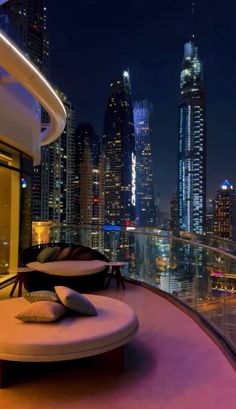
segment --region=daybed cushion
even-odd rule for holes
[[[57,257],[55,261],[61,261],[67,258],[69,255],[71,251],[71,247],[67,247],[63,249],[62,249],[58,256]]]
[[[24,297],[28,302],[33,303],[39,301],[49,301],[56,302],[60,303],[60,300],[56,293],[52,291],[42,290],[38,290],[40,291],[36,291],[30,292],[25,294]]]
[[[74,260],[64,260],[60,261],[54,261],[50,262],[42,263],[36,261],[27,264],[27,267],[31,268],[31,269],[53,275],[72,276],[80,276],[94,274],[100,272],[104,270],[107,264],[105,261],[97,260],[84,261]]]
[[[71,310],[75,311],[82,315],[94,316],[98,315],[96,309],[92,303],[88,300],[88,298],[76,291],[70,288],[62,286],[54,286],[56,293],[60,300],[63,305]]]
[[[126,343],[133,338],[138,328],[138,322],[134,311],[125,303],[108,297],[93,295],[85,295],[95,306],[99,314],[93,317],[81,316],[66,316],[54,323],[49,323],[45,326],[40,323],[32,323],[24,324],[14,318],[17,312],[21,310],[29,304],[23,297],[7,300],[0,301],[0,359],[15,361],[44,362],[74,359],[98,354],[109,351]]]
[[[72,249],[70,253],[69,259],[71,260],[75,260],[77,259],[77,255],[81,252],[81,248],[79,247]]]
[[[61,252],[61,247],[57,246],[56,246],[52,248],[55,250],[54,251],[51,257],[50,256],[50,261],[54,261],[58,259],[57,258]]]
[[[39,301],[31,304],[27,304],[27,306],[14,317],[24,322],[52,322],[57,320],[61,317],[66,313],[66,308],[61,304],[49,301]]]
[[[45,248],[39,253],[37,257],[37,261],[41,263],[44,263],[50,260],[51,256],[52,257],[54,253],[54,248],[52,247],[47,247]]]

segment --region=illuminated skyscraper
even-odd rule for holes
[[[214,204],[214,223],[213,232],[215,237],[218,237],[223,239],[236,240],[236,191],[228,180],[225,180],[221,186],[221,188],[217,191],[217,195]]]
[[[203,86],[203,69],[202,64],[198,56],[198,49],[195,43],[194,35],[189,42],[184,45],[184,57],[182,65],[180,81],[180,101],[178,111],[179,120],[178,131],[179,146],[178,157],[178,213],[179,229],[183,231],[194,232],[199,234],[203,233],[205,228],[206,186],[206,130],[205,107],[205,98]]]
[[[0,14],[2,23],[5,27],[5,31],[10,34],[11,38],[27,53],[30,59],[44,74],[48,74],[49,48],[49,41],[47,33],[47,13],[46,0],[12,0],[2,5]]]
[[[213,235],[214,217],[214,201],[210,198],[208,198],[206,204],[206,223],[205,234],[208,235]]]
[[[82,224],[100,226],[104,221],[104,195],[103,160],[100,145],[100,141],[98,136],[90,123],[79,123],[75,132],[75,150],[76,154],[75,161],[75,173],[78,178],[77,192],[78,204],[77,216],[78,222]],[[80,238],[83,244],[98,250],[98,249],[103,247],[102,236],[100,232],[94,229],[92,235],[90,230],[86,231],[84,228],[83,237]]]
[[[113,225],[122,225],[129,226],[134,224],[135,218],[135,159],[135,143],[133,119],[133,109],[131,97],[130,79],[128,71],[124,71],[121,77],[117,79],[110,84],[110,88],[108,101],[105,113],[104,126],[103,141],[105,168],[105,223]]]
[[[152,106],[148,101],[144,100],[145,101],[135,101],[134,106],[134,122],[135,136],[136,158],[136,207],[135,212],[136,226],[142,227],[149,226],[154,226],[156,219],[153,190],[153,174],[152,167],[151,144],[151,118]]]
[[[75,191],[76,187],[75,182],[75,148],[74,125],[74,111],[71,103],[62,91],[57,91],[57,93],[64,105],[67,113],[67,120],[65,129],[59,138],[53,143],[49,145],[49,157],[46,164],[42,163],[42,167],[48,163],[50,169],[49,182],[42,185],[42,189],[48,189],[48,193],[49,199],[45,206],[48,207],[48,219],[54,222],[69,223],[75,223],[76,219],[74,201],[75,203]]]

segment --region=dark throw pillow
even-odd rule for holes
[[[44,263],[50,260],[50,259],[53,255],[54,251],[54,248],[52,247],[46,247],[38,254],[37,259],[38,262]]]
[[[71,251],[71,247],[67,247],[63,249],[62,249],[58,256],[57,257],[55,261],[61,261],[67,259],[69,256]]]
[[[49,261],[55,261],[60,254],[61,252],[61,247],[57,246],[53,247],[54,251],[52,254],[52,256],[51,256]]]

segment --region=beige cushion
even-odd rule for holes
[[[25,294],[24,297],[28,302],[33,303],[39,301],[49,301],[56,302],[60,303],[60,300],[56,293],[52,291],[43,290],[39,290],[39,291],[30,292]]]
[[[37,261],[41,263],[44,263],[50,260],[53,255],[54,251],[54,248],[52,247],[47,247],[45,248],[39,253],[37,257]]]
[[[76,291],[67,287],[61,286],[54,286],[56,293],[60,300],[62,304],[71,310],[75,311],[82,315],[94,316],[98,314],[97,313],[96,309],[92,303],[83,295]]]
[[[32,262],[27,264],[27,268],[28,267],[34,270],[44,272],[48,274],[56,275],[69,276],[79,276],[88,275],[100,272],[104,270],[106,266],[106,262],[99,260],[84,261],[72,260],[60,261],[54,261],[46,263]]]
[[[18,319],[25,322],[51,322],[55,321],[65,314],[66,310],[64,306],[60,304],[54,302],[48,301],[37,301],[37,302],[30,304],[29,304],[21,311],[14,317]]]
[[[70,260],[74,260],[77,259],[77,255],[81,252],[81,248],[77,247],[79,248],[75,248],[71,250],[70,255]]]
[[[59,261],[63,260],[68,257],[71,251],[71,247],[67,247],[63,249],[62,249],[58,256],[57,257],[55,261]]]
[[[52,254],[51,258],[50,256],[50,261],[55,261],[61,252],[61,247],[57,246],[55,246],[54,248],[53,246],[54,252]]]

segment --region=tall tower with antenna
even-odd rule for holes
[[[198,55],[198,48],[196,45],[195,36],[192,32],[189,42],[184,45],[184,56],[181,69],[180,80],[180,96],[178,110],[178,215],[179,229],[182,231],[194,232],[198,234],[202,234],[205,228],[206,198],[206,107],[205,94],[203,84],[203,67]],[[195,2],[192,0],[192,29],[194,28],[195,14]]]
[[[131,95],[130,77],[129,73],[126,69],[119,77],[110,83],[109,94],[108,100],[105,112],[104,124],[103,145],[105,160],[105,224],[131,226],[135,223],[136,180],[135,173],[135,164],[136,160],[135,149],[135,141],[133,119],[133,111]]]

